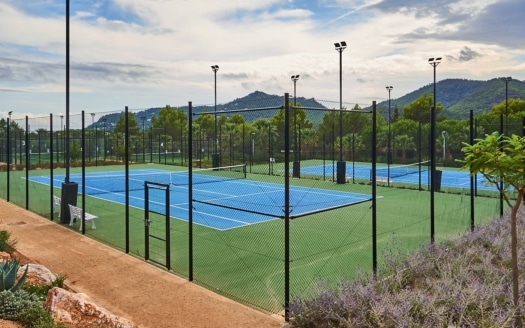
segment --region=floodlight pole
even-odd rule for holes
[[[442,131],[443,143],[443,167],[445,167],[446,150],[446,141],[447,131]]]
[[[337,184],[344,184],[346,179],[346,164],[343,160],[342,144],[343,132],[342,133],[343,125],[343,115],[342,110],[343,112],[342,99],[342,53],[347,45],[345,41],[341,41],[340,43],[334,43],[336,51],[340,52],[339,53],[339,76],[340,98],[339,132],[340,139],[339,150],[339,160],[337,164]]]
[[[296,100],[296,84],[300,76],[301,75],[292,75],[291,78],[294,84],[294,138],[294,146],[293,153],[294,151],[293,173],[293,177],[299,178],[300,176],[300,162],[298,159],[298,155],[297,134],[297,123],[296,110],[297,112],[296,105],[297,105]]]
[[[437,57],[435,58],[430,58],[429,57],[428,62],[433,68],[433,106],[434,116],[437,112],[436,89],[436,69],[437,67],[440,63],[442,59],[441,57]],[[434,177],[436,173],[435,172],[435,153],[431,153],[431,180],[432,188],[434,188]],[[431,141],[434,146],[435,144],[435,135],[431,135]],[[436,123],[431,121],[431,125]],[[434,148],[436,147],[432,148],[430,149],[436,149]]]
[[[103,136],[104,144],[103,146],[104,150],[103,148],[104,154],[104,163],[106,160],[106,153],[107,155],[106,146],[107,146],[106,143],[106,118],[103,119],[104,127],[104,132]]]
[[[390,186],[390,166],[392,161],[391,140],[391,91],[393,90],[393,86],[387,86],[386,89],[388,92],[389,99],[388,100],[388,126],[387,147],[387,185]]]
[[[64,115],[60,115],[61,123],[60,127],[61,135],[59,139],[59,145],[64,143],[64,130],[63,121]],[[66,154],[65,151],[65,145],[63,146],[64,154],[64,161],[65,159]],[[58,150],[58,161],[60,161],[59,159],[59,155],[60,147]],[[67,176],[66,177],[67,179]]]
[[[95,127],[95,163],[97,167],[98,165],[98,130],[97,125],[94,125]],[[95,113],[91,113],[92,119],[93,124],[94,124],[94,119]]]
[[[214,153],[212,156],[212,166],[214,167],[218,167],[220,162],[219,158],[218,147],[219,141],[217,138],[217,84],[217,71],[219,70],[219,66],[217,65],[213,65],[211,66],[213,73],[214,71],[214,97],[215,101],[214,110],[214,143]]]
[[[505,83],[505,99],[506,105],[505,122],[506,126],[505,127],[505,134],[508,134],[508,84],[512,79],[512,77],[503,77],[502,79]]]
[[[92,118],[92,125],[91,129],[93,130],[94,125],[94,121],[95,113],[90,113],[90,114]],[[92,141],[90,142],[91,148],[93,148],[93,144]],[[93,136],[93,133],[90,134]],[[92,158],[90,155],[90,159]],[[93,153],[91,152],[90,152],[91,154]],[[96,147],[95,150],[96,152]]]
[[[435,201],[434,192],[437,191],[435,178],[436,174],[435,151],[435,144],[436,140],[435,131],[436,107],[436,68],[439,64],[441,60],[441,56],[436,58],[429,58],[428,62],[433,68],[433,79],[434,77],[433,90],[434,93],[433,98],[433,105],[430,111],[430,162],[431,166],[430,173],[430,240],[431,244],[434,244],[435,238]]]
[[[8,118],[6,127],[7,129],[7,158],[8,156],[7,163],[7,170],[9,173],[10,169],[10,165],[12,164],[11,153],[11,141],[9,135],[10,131],[10,127],[12,123],[12,112],[14,111],[9,111],[8,114]],[[8,179],[7,185],[8,195],[7,199],[9,202],[9,174],[7,175]],[[15,154],[16,152],[16,147],[15,149]]]
[[[255,149],[254,138],[255,134],[253,131],[250,136],[251,136],[251,144],[250,161],[250,173],[252,173],[252,169],[254,154]]]
[[[142,141],[143,159],[144,164],[145,162],[145,122],[146,116],[142,116],[141,118],[142,122]]]

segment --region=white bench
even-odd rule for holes
[[[393,184],[393,180],[392,179],[388,179],[388,177],[382,176],[377,176],[376,178],[376,182],[391,185]]]
[[[80,226],[79,230],[81,231],[83,226],[82,225],[82,217],[83,211],[82,209],[77,207],[70,204],[68,204],[70,211],[70,224],[68,225],[72,226],[75,218],[78,218],[80,222]],[[97,216],[90,214],[86,212],[85,215],[85,220],[87,221],[91,221],[92,227],[92,229],[96,229],[95,223],[94,219],[98,218]]]
[[[61,198],[55,195],[53,195],[53,212],[56,212],[58,207],[58,217],[60,217],[61,205]]]

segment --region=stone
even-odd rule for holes
[[[27,266],[29,266],[28,272],[26,276],[26,284],[39,286],[52,284],[57,278],[49,269],[42,265],[38,264],[27,264],[18,268],[17,277],[20,278],[25,271]]]
[[[139,328],[134,323],[127,319],[111,314],[110,312],[94,303],[87,294],[79,293],[73,293],[58,287],[54,287],[49,292],[44,307],[52,316],[56,322],[64,324],[66,327],[85,328],[97,326],[120,328]]]

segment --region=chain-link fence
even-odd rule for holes
[[[64,115],[0,121],[0,197],[8,200],[77,231],[82,227],[68,212],[70,204],[96,216],[96,229],[83,225],[81,233],[167,269],[181,276],[248,305],[275,313],[285,310],[290,297],[308,295],[319,280],[334,283],[342,279],[352,279],[360,272],[380,274],[384,258],[396,249],[406,253],[423,244],[442,240],[494,217],[502,209],[498,193],[459,168],[462,142],[470,143],[481,132],[499,131],[499,126],[465,121],[437,123],[432,139],[430,124],[403,120],[392,120],[380,115],[374,103],[370,106],[315,100],[298,103],[286,94],[282,97],[263,98],[228,106],[181,106],[79,114],[69,115],[69,130]],[[146,196],[144,184],[161,185]],[[435,175],[430,164],[438,165]],[[53,196],[62,202],[57,207]]]

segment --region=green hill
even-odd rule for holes
[[[480,81],[460,79],[448,79],[437,82],[436,86],[436,100],[444,106],[443,115],[449,118],[462,119],[468,118],[470,110],[473,110],[474,115],[490,111],[493,106],[498,104],[505,100],[505,83],[500,79],[494,79],[486,81]],[[433,84],[431,83],[401,97],[396,99],[391,99],[391,109],[397,105],[400,110],[405,106],[424,94],[433,94]],[[525,81],[513,80],[508,83],[508,99],[515,98],[525,99]],[[388,101],[378,102],[378,107],[382,113],[386,114],[388,107]]]
[[[467,119],[471,109],[476,115],[490,111],[493,106],[505,101],[505,83],[500,79],[496,78],[486,81],[481,81],[461,79],[446,79],[436,83],[437,101],[445,107],[441,115],[453,119]],[[272,95],[259,91],[255,91],[245,96],[223,104],[217,104],[217,110],[220,115],[226,112],[235,112],[243,109],[255,109],[252,113],[245,113],[246,120],[250,122],[257,118],[270,118],[273,114],[267,111],[257,111],[256,109],[281,107],[284,102],[284,95]],[[424,94],[433,95],[433,84],[431,83],[398,98],[391,99],[391,115],[397,105],[401,115],[403,108]],[[513,80],[508,83],[508,99],[515,98],[525,99],[525,81]],[[304,107],[315,108],[324,108],[321,102],[313,98],[297,97],[297,103]],[[113,113],[99,118],[98,124],[105,120],[110,131],[122,113]],[[148,118],[158,114],[159,108],[151,108],[135,114],[139,122],[143,116]],[[195,114],[215,111],[215,105],[196,106],[192,109]],[[388,112],[388,100],[377,103],[380,113],[386,117]],[[187,106],[178,107],[187,111]],[[150,126],[147,121],[146,127]]]

